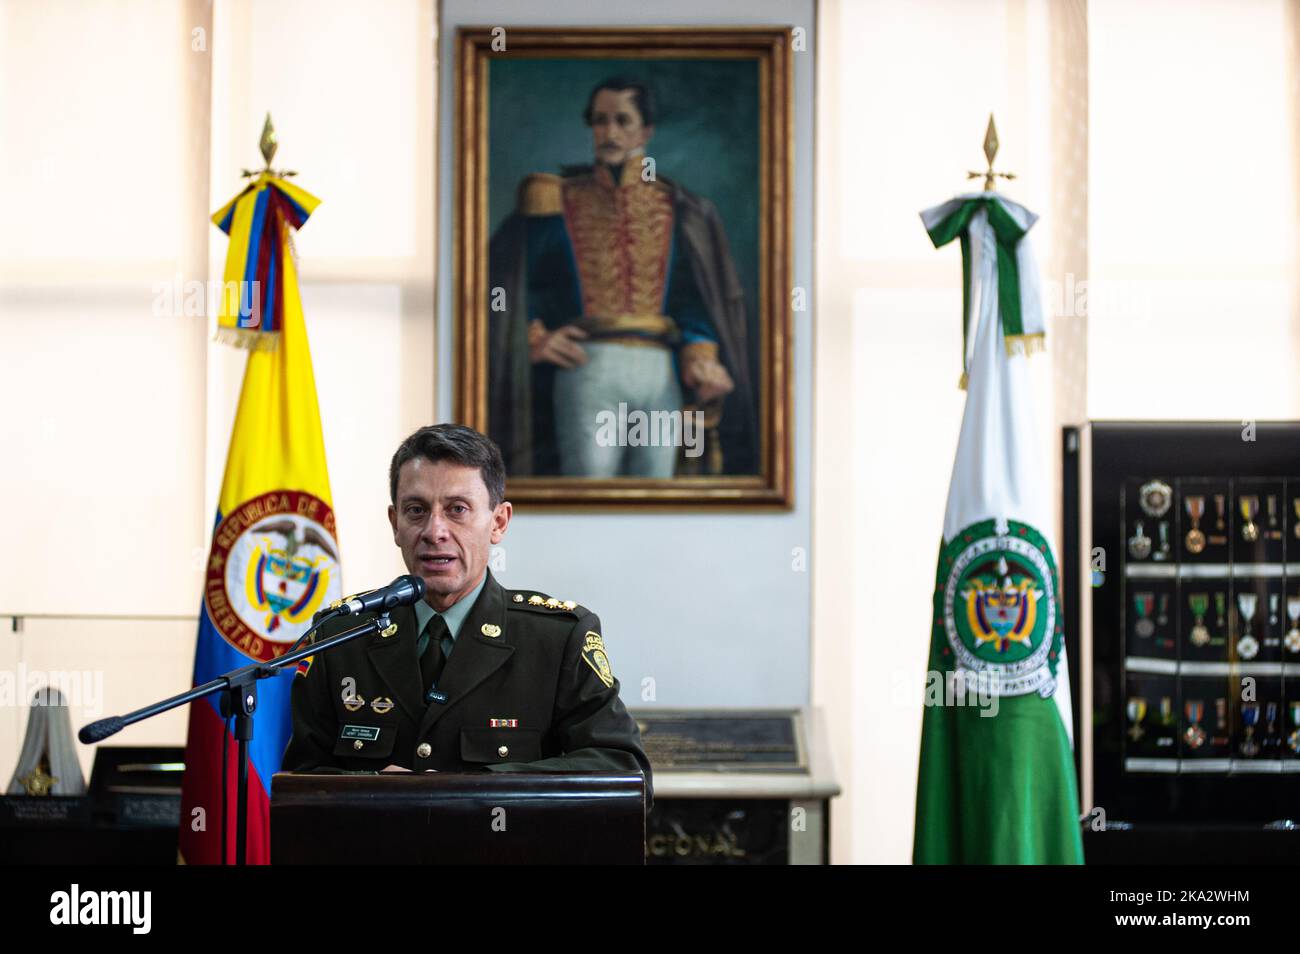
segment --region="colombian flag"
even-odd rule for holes
[[[319,202],[314,197],[267,171],[212,218],[230,237],[218,337],[250,348],[229,450],[205,577],[193,678],[196,685],[255,661],[269,661],[286,652],[320,608],[341,596],[339,555],[315,385],[292,252],[291,231],[302,225]],[[232,721],[223,721],[216,695],[191,704],[182,795],[179,859],[187,863],[222,863],[222,751],[225,742],[227,802],[225,859],[235,859],[238,761]],[[290,694],[293,671],[260,682],[250,751],[247,861],[254,864],[270,863],[269,790],[272,773],[278,770],[291,731]]]

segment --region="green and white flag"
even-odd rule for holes
[[[1077,787],[1072,757],[1071,709],[1056,565],[1050,540],[1053,522],[1048,460],[1041,449],[1027,355],[1041,346],[1044,326],[1032,253],[1025,236],[1037,216],[993,191],[961,196],[920,214],[936,248],[959,237],[963,255],[966,402],[950,486],[937,573],[919,772],[913,859],[915,863],[1082,864]]]

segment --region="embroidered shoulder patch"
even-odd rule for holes
[[[614,678],[609,660],[600,634],[589,630],[586,634],[582,654],[582,658],[593,670],[607,687],[613,687]]]

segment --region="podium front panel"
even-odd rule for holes
[[[617,773],[554,774],[485,772],[481,774],[401,773],[362,775],[279,773],[273,777],[271,816],[272,863],[278,864],[643,864],[645,859],[645,791],[642,777]]]

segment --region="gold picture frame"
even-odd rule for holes
[[[708,28],[460,27],[455,42],[454,184],[454,417],[496,439],[507,457],[508,497],[517,504],[584,509],[790,508],[793,502],[792,281],[793,141],[791,27]],[[577,180],[549,173],[519,178],[536,156],[548,153],[553,165],[587,133],[573,115],[590,117],[599,86],[592,92],[584,115],[573,91],[601,71],[639,77],[646,72],[677,92],[668,121],[656,106],[652,124],[678,162],[716,186],[717,202],[672,185],[727,231],[711,249],[728,277],[727,309],[699,308],[700,315],[738,330],[712,350],[728,373],[734,390],[710,404],[690,402],[681,343],[636,351],[668,350],[684,411],[676,433],[691,435],[691,422],[705,424],[689,448],[674,452],[672,476],[567,476],[551,462],[560,455],[544,438],[549,408],[540,381],[562,373],[528,360],[530,311],[526,303],[502,309],[503,283],[490,278],[532,267],[530,238],[488,248],[512,221],[521,237],[542,226],[524,216],[525,195]],[[656,266],[664,274],[700,247],[675,238]],[[683,284],[716,289],[720,284],[696,256]],[[567,205],[543,224],[552,230],[568,228]],[[653,144],[639,155],[642,178],[656,160]],[[716,159],[733,153],[743,174],[733,175]],[[728,206],[743,226],[734,235],[725,217]],[[607,168],[628,184],[627,163]],[[499,96],[495,115],[489,94],[495,81]],[[532,275],[511,289],[537,287]],[[492,139],[493,124],[512,133]],[[740,308],[737,276],[746,289]],[[561,435],[558,414],[548,424]],[[709,306],[723,299],[700,294]]]

